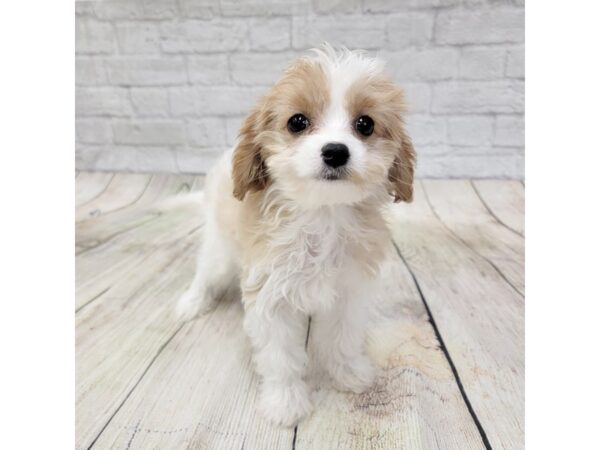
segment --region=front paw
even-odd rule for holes
[[[373,385],[377,375],[377,369],[365,355],[359,355],[347,360],[343,363],[329,366],[329,372],[334,382],[336,388],[341,391],[348,391],[359,394],[365,392],[369,387]]]
[[[188,321],[193,319],[212,310],[216,304],[211,296],[207,295],[203,295],[196,289],[190,287],[179,299],[175,311],[175,316],[177,320]]]
[[[198,315],[200,307],[201,301],[199,294],[191,289],[189,289],[180,297],[177,303],[175,311],[175,317],[177,320],[186,321],[194,319]]]
[[[300,420],[312,411],[312,403],[310,397],[310,392],[307,386],[303,381],[288,385],[284,384],[265,384],[262,388],[259,403],[259,411],[265,418],[275,425],[291,427],[297,425]]]

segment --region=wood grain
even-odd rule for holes
[[[314,414],[298,426],[297,430],[271,427],[255,411],[258,381],[252,370],[250,350],[241,325],[242,309],[233,291],[214,311],[185,325],[173,319],[173,305],[193,276],[195,253],[201,237],[203,195],[187,193],[202,188],[204,177],[159,175],[147,176],[98,174],[81,173],[76,177],[78,208],[76,274],[76,448],[167,449],[293,448],[302,449],[482,449],[487,439],[494,449],[523,449],[523,298],[507,283],[522,280],[522,237],[516,232],[519,214],[517,194],[505,206],[504,195],[493,195],[477,181],[426,181],[427,195],[417,183],[415,203],[396,205],[389,214],[395,240],[409,267],[392,251],[385,267],[384,293],[373,299],[377,307],[368,342],[369,351],[382,370],[374,389],[359,396],[330,390],[325,378],[312,374],[316,385]],[[499,181],[498,192],[520,191]],[[411,275],[415,274],[423,299]]]
[[[100,216],[100,215],[124,208],[133,204],[137,201],[147,187],[152,176],[144,174],[115,174],[113,178],[106,188],[99,196],[88,202],[76,208],[76,220],[77,222]]]
[[[172,336],[180,325],[171,318],[175,300],[183,291],[193,275],[193,264],[198,233],[193,233],[183,240],[170,246],[171,257],[166,260],[154,260],[149,257],[140,276],[139,266],[132,266],[117,283],[111,286],[110,292],[80,311],[76,317],[76,425],[77,441],[80,448],[85,448],[90,445],[143,375],[163,346]]]
[[[440,220],[455,236],[476,253],[486,259],[520,294],[524,295],[525,284],[524,275],[524,239],[498,222],[496,218],[492,216],[481,201],[470,182],[466,180],[423,180],[423,187],[426,199],[434,213]]]
[[[111,173],[96,172],[98,173],[83,172],[78,175],[76,180],[75,201],[76,208],[92,200],[101,194],[107,187],[115,175]]]
[[[238,300],[222,302],[213,312],[185,325],[164,350],[124,406],[119,411],[99,439],[95,448],[166,449],[236,449],[240,448],[257,449],[292,449],[293,429],[273,427],[258,415],[255,409],[258,381],[252,370],[251,356],[246,337],[242,330],[242,308]]]
[[[426,311],[407,269],[392,249],[383,273],[385,284],[382,295],[372,299],[379,311],[371,327],[368,352],[381,369],[380,378],[372,389],[360,395],[339,392],[324,388],[317,392],[315,410],[312,416],[298,426],[296,449],[325,449],[332,448],[355,449],[373,448],[390,449],[484,449],[480,435],[470,416],[446,359],[440,348]],[[309,341],[309,351],[314,342]]]
[[[78,256],[76,260],[76,305],[79,311],[76,316],[76,403],[77,413],[76,428],[78,448],[88,448],[144,374],[162,348],[180,326],[172,317],[173,304],[193,275],[195,255],[202,221],[202,211],[197,196],[189,196],[181,202],[174,198],[152,204],[151,207],[131,206],[117,213],[99,216],[91,221],[101,220],[109,230],[108,239],[103,227],[88,226],[88,221],[79,223],[77,229],[78,239],[100,241],[99,245]],[[132,228],[131,222],[142,221],[141,225]],[[113,236],[120,226],[124,231]],[[143,221],[148,215],[152,220]]]
[[[153,174],[146,189],[137,201],[135,206],[142,206],[151,205],[165,198],[173,196],[180,195],[199,190],[201,189],[200,185],[204,177],[202,176]]]
[[[170,206],[161,204],[161,200],[186,194],[198,190],[195,186],[204,177],[180,176],[168,176],[154,175],[143,193],[136,201],[125,208],[95,217],[94,220],[87,220],[78,223],[76,231],[76,250],[78,254],[95,247],[126,231],[131,230],[163,215],[161,208]]]
[[[501,223],[518,234],[524,235],[524,188],[521,182],[514,180],[473,180],[472,183],[478,194],[483,202],[489,210],[497,219]]]
[[[362,395],[343,394],[324,388],[318,392],[315,414],[298,427],[295,448],[304,448],[404,448],[419,449],[437,448],[470,449],[483,448],[480,437],[470,418],[444,357],[439,348],[423,307],[405,270],[398,259],[390,262],[389,285],[380,305],[380,315],[370,341],[373,356],[384,369],[383,376],[371,391]],[[258,381],[252,372],[250,350],[241,326],[242,313],[239,303],[223,302],[214,312],[187,325],[165,348],[128,401],[113,419],[96,444],[97,448],[181,448],[291,448],[292,430],[272,427],[256,414],[255,405]],[[400,279],[407,282],[406,289],[399,286]],[[165,429],[165,415],[170,418]]]
[[[179,213],[165,215],[150,221],[141,226],[132,229],[114,238],[109,242],[80,255],[76,262],[76,310],[101,295],[112,292],[116,283],[123,280],[130,285],[134,286],[145,283],[147,278],[153,274],[149,272],[155,264],[159,265],[170,260],[174,244],[188,236],[201,226],[202,218],[198,216],[197,221],[189,221],[190,216]],[[150,233],[156,233],[149,240]]]
[[[127,220],[113,222],[105,221],[105,229],[93,227],[79,227],[77,234],[79,253],[76,259],[76,309],[109,292],[117,281],[127,277],[129,283],[143,283],[148,276],[147,266],[169,260],[172,245],[202,226],[203,219],[201,198],[195,197],[189,199],[189,204],[173,205],[166,204],[161,207],[133,209],[121,213],[118,218]]]
[[[476,254],[444,226],[429,207],[421,185],[416,184],[414,204],[396,205],[391,211],[394,239],[415,275],[453,361],[464,389],[489,441],[494,449],[507,449],[524,448],[524,300],[485,259]]]

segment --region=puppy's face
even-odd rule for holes
[[[242,200],[247,191],[256,191],[271,185],[282,192],[286,197],[306,207],[316,207],[329,204],[352,204],[386,190],[393,195],[395,201],[411,201],[414,157],[414,151],[403,125],[404,106],[402,92],[384,75],[378,62],[355,53],[347,52],[338,54],[328,49],[316,52],[316,56],[300,59],[290,67],[282,78],[261,101],[244,122],[234,156],[233,173],[236,197]]]

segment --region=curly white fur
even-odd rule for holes
[[[364,344],[369,307],[378,283],[379,267],[390,241],[381,209],[390,202],[389,192],[395,195],[412,183],[412,165],[409,180],[390,174],[398,164],[412,164],[412,153],[405,153],[410,141],[400,142],[397,131],[387,130],[386,125],[402,128],[400,97],[382,73],[382,64],[361,54],[324,47],[289,69],[283,79],[248,118],[234,152],[228,153],[208,177],[206,188],[207,214],[205,232],[198,260],[198,269],[191,286],[178,303],[178,313],[186,319],[211,309],[226,288],[239,278],[245,310],[244,327],[252,345],[256,370],[262,380],[259,408],[265,417],[278,424],[292,426],[311,411],[311,395],[306,380],[308,360],[305,348],[308,316],[312,316],[311,337],[317,362],[329,375],[337,388],[358,393],[368,388],[376,377],[376,369],[365,354]],[[322,170],[321,147],[328,142],[343,142],[349,147],[348,178],[331,181],[318,178]],[[362,108],[361,114],[371,113],[377,125],[372,138],[358,136],[352,125],[355,118],[348,99],[358,83],[373,87],[373,92],[359,92],[367,96],[366,105],[376,100],[387,104]],[[314,112],[314,128],[301,136],[292,136],[285,128],[286,120],[302,107],[293,105],[297,100],[310,104],[323,103],[322,110]],[[313,71],[312,82],[296,75],[303,70]]]

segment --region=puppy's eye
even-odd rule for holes
[[[308,118],[302,114],[294,114],[288,121],[287,126],[288,130],[292,133],[299,133],[305,130],[311,124]]]
[[[374,129],[374,121],[370,117],[365,115],[358,118],[355,123],[355,127],[358,132],[364,136],[369,136],[373,133]]]

